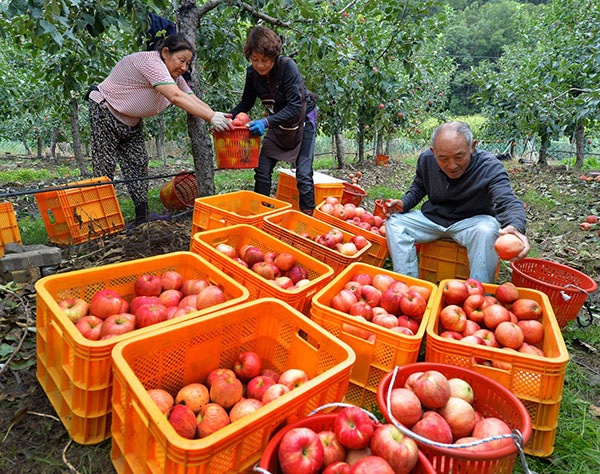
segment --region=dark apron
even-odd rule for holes
[[[295,162],[300,151],[302,143],[304,127],[304,123],[306,118],[306,99],[304,91],[304,84],[300,76],[300,85],[302,93],[302,104],[300,114],[298,120],[269,127],[263,140],[261,153],[270,158],[291,163]],[[278,68],[276,75],[271,79],[271,83],[275,85],[270,92],[259,96],[259,98],[271,115],[279,111],[274,110],[275,104],[275,94],[279,85],[279,73],[286,59],[286,58]]]

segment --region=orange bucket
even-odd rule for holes
[[[376,160],[376,165],[380,166],[384,166],[387,165],[389,158],[389,157],[390,156],[386,155],[377,154],[376,157],[375,162]]]
[[[374,216],[378,216],[384,218],[385,218],[386,208],[385,202],[383,199],[379,199],[375,201],[375,207],[373,213]]]
[[[348,203],[352,203],[356,206],[360,206],[362,199],[366,196],[366,192],[360,187],[356,185],[351,184],[344,182],[344,188],[343,193],[341,199],[341,204],[343,205]]]
[[[162,187],[160,193],[160,197],[161,201],[166,208],[170,210],[183,210],[190,207],[193,207],[195,199],[198,197],[198,190],[195,175],[192,173],[183,173],[176,176]]]

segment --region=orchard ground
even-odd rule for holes
[[[19,292],[27,307],[8,290],[15,290],[13,286],[0,286],[0,332],[2,339],[0,347],[0,362],[4,362],[17,350],[9,369],[2,371],[0,397],[0,473],[62,472],[99,473],[114,472],[110,458],[110,439],[91,447],[70,443],[70,438],[36,379],[35,312],[35,291],[33,285],[27,285]],[[578,224],[591,214],[600,215],[600,182],[588,182],[578,179],[581,173],[556,166],[544,169],[505,161],[516,193],[527,204],[528,234],[532,247],[530,256],[552,260],[576,268],[600,282],[600,225],[596,224],[590,231],[581,231]],[[600,473],[600,364],[597,353],[600,348],[600,291],[591,296],[594,318],[590,328],[579,329],[573,320],[563,332],[571,357],[567,371],[554,452],[549,458],[528,458],[530,468],[538,473]],[[56,271],[64,272],[175,251],[189,249],[192,214],[188,211],[167,222],[156,221],[139,228],[131,235],[122,233],[63,250],[63,262]],[[345,179],[352,173],[363,172],[359,184],[369,193],[363,203],[368,210],[373,210],[375,199],[399,197],[413,179],[416,155],[391,156],[390,167],[377,167],[371,160],[361,165],[348,163],[344,170],[332,169],[331,158],[318,158],[314,169],[328,169],[332,175]],[[77,179],[74,162],[66,160],[54,164],[16,158],[0,161],[2,188],[14,190],[48,187]],[[15,206],[24,243],[47,243],[47,237],[33,195],[9,199]],[[252,170],[237,171],[217,171],[215,181],[218,193],[253,188]],[[188,161],[170,159],[168,166],[152,162],[151,174],[167,174],[193,168]],[[123,186],[118,186],[117,191],[126,220],[133,217],[133,209]],[[164,214],[158,195],[163,181],[151,183],[151,209]],[[510,280],[509,267],[502,263],[499,282]],[[18,350],[19,340],[26,329],[27,337]],[[524,472],[518,465],[514,472]]]

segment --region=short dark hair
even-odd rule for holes
[[[243,53],[247,60],[250,60],[251,54],[256,53],[261,54],[270,58],[276,62],[281,53],[282,41],[276,33],[269,29],[259,25],[251,29],[248,34],[244,48]]]
[[[179,34],[174,34],[162,39],[157,42],[155,49],[160,52],[166,47],[171,54],[180,51],[191,51],[193,56],[195,56],[195,50],[191,44],[183,35]]]

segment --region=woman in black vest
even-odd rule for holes
[[[239,112],[248,112],[253,106],[258,96],[268,111],[268,117],[249,123],[249,129],[253,135],[261,135],[266,132],[262,145],[258,166],[255,170],[255,192],[270,196],[272,173],[277,161],[295,163],[300,210],[311,215],[315,207],[313,175],[312,167],[316,132],[316,106],[302,79],[295,62],[290,58],[281,56],[281,40],[273,31],[261,26],[250,29],[244,48],[244,55],[252,63],[247,69],[245,85],[241,101],[231,112],[234,118]]]

